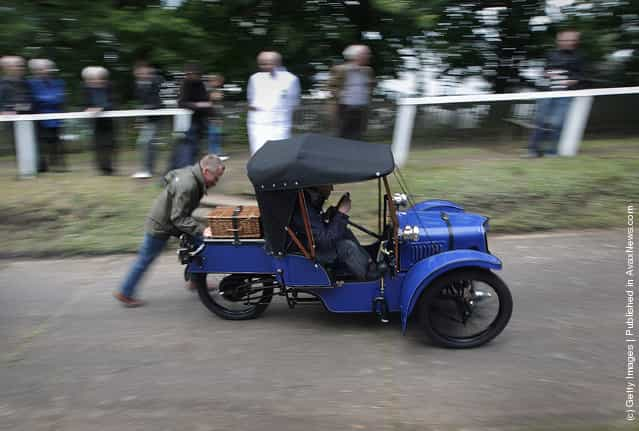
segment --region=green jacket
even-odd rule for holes
[[[164,177],[167,186],[156,199],[147,218],[145,225],[145,232],[152,235],[161,237],[178,236],[183,232],[193,236],[201,235],[205,227],[194,219],[191,214],[199,205],[202,197],[207,191],[199,163],[194,165],[171,171]]]

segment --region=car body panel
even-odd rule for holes
[[[274,272],[273,267],[273,257],[266,253],[263,242],[257,241],[245,241],[239,244],[235,244],[231,241],[205,241],[205,248],[190,262],[188,271],[195,273],[237,273],[260,274],[269,274]]]
[[[360,282],[346,282],[342,286],[329,289],[310,289],[310,291],[321,299],[324,305],[329,311],[339,313],[354,313],[371,312],[373,309],[373,299],[379,295],[380,289],[380,280]],[[384,296],[390,312],[400,312],[400,296],[402,281],[405,274],[399,274],[395,277],[385,277],[384,288],[385,286]]]

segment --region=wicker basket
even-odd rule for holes
[[[207,217],[209,226],[212,232],[213,238],[232,238],[236,240],[240,238],[262,238],[259,207],[253,206],[238,206],[236,207],[218,207],[212,210]]]

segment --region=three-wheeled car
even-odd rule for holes
[[[487,241],[488,218],[467,212],[457,204],[442,200],[412,201],[400,173],[396,171],[390,146],[304,133],[286,140],[267,142],[247,163],[248,176],[254,187],[260,214],[261,238],[241,238],[235,228],[229,238],[205,238],[201,242],[183,243],[179,252],[182,263],[187,264],[185,275],[196,283],[201,301],[211,311],[224,319],[243,320],[261,316],[275,295],[283,296],[291,308],[300,303],[319,302],[331,313],[374,313],[381,322],[388,322],[392,313],[400,313],[402,333],[406,331],[410,318],[415,315],[428,338],[437,344],[448,347],[465,348],[480,346],[496,337],[508,323],[512,309],[512,298],[507,286],[493,271],[501,268],[502,262],[489,252]],[[317,258],[304,190],[310,187],[358,182],[375,179],[378,191],[378,222],[377,231],[349,219],[349,225],[371,238],[365,248],[377,264],[379,277],[369,281],[358,281],[342,269],[320,264]],[[303,232],[295,231],[291,222],[295,211],[305,219]],[[387,176],[394,173],[403,193],[392,194]],[[218,283],[207,282],[207,274],[228,274]]]

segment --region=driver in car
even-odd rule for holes
[[[370,256],[347,226],[351,204],[349,194],[344,195],[340,200],[337,207],[331,207],[324,213],[323,206],[333,190],[333,185],[326,185],[306,188],[304,192],[307,205],[311,231],[315,242],[316,256],[319,263],[345,267],[349,272],[359,280],[372,280],[380,277]],[[299,209],[296,209],[292,221],[292,227],[298,236],[306,238],[303,219]]]

